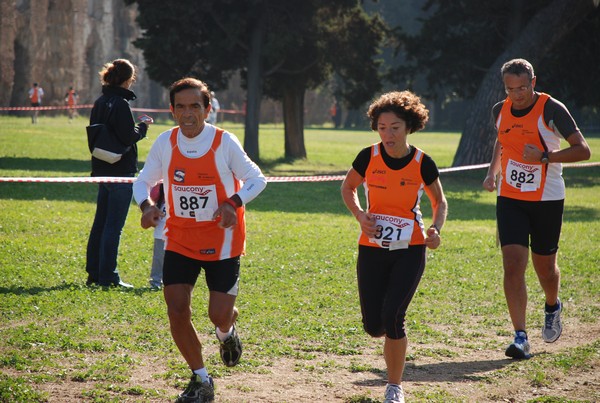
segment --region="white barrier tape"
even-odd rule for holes
[[[132,183],[136,177],[0,177],[0,183],[3,182],[63,183]],[[344,179],[346,175],[320,175],[316,176],[302,176],[288,177],[284,176],[278,177],[267,177],[267,182],[275,183],[288,182],[313,182],[336,181],[340,181]],[[490,165],[488,163],[466,166],[445,168],[439,169],[440,173],[462,171],[486,168]],[[591,162],[589,163],[565,163],[562,167],[571,168],[579,168],[600,166],[600,162]]]
[[[0,111],[30,111],[53,110],[83,109],[91,109],[93,106],[93,104],[83,104],[81,105],[76,105],[70,106],[66,105],[62,106],[50,106],[28,107],[0,107]],[[139,112],[170,113],[170,109],[142,108],[138,108],[134,107],[130,109],[135,112]],[[238,110],[220,109],[218,113],[227,114],[240,114],[245,115],[244,111]]]
[[[19,111],[52,110],[81,109],[88,108],[92,108],[94,105],[76,105],[70,106],[66,105],[64,106],[50,106],[28,107],[0,107],[0,111]]]

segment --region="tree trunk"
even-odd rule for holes
[[[535,67],[552,48],[556,43],[583,20],[595,7],[595,0],[553,0],[549,5],[539,11],[529,22],[519,35],[495,61],[486,74],[475,96],[472,109],[466,121],[459,145],[452,166],[459,166],[489,162],[491,158],[496,135],[491,117],[491,109],[494,104],[505,97],[500,71],[502,64],[511,59],[521,57],[527,59]],[[543,66],[537,66],[538,70],[543,73]]]
[[[300,159],[307,157],[304,142],[304,135],[303,131],[304,123],[304,94],[305,90],[303,86],[293,85],[287,86],[283,89],[283,109],[285,140],[285,158]]]
[[[260,158],[259,153],[259,136],[260,108],[262,96],[263,81],[262,76],[262,50],[265,34],[265,23],[264,14],[261,14],[253,28],[251,36],[247,74],[247,93],[245,123],[244,150],[253,161],[258,162]]]

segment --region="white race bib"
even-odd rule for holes
[[[530,192],[535,191],[541,186],[542,170],[542,165],[538,164],[526,164],[509,159],[506,170],[506,182],[513,187],[518,189],[522,192]]]
[[[172,185],[172,198],[174,206],[174,212],[175,216],[185,218],[193,218],[197,221],[211,221],[214,213],[218,207],[217,193],[215,185],[196,186],[190,186]]]
[[[372,214],[376,220],[377,232],[375,236],[369,239],[372,242],[377,244],[381,247],[391,250],[402,249],[407,249],[411,240],[414,226],[414,220],[400,217],[378,214]]]

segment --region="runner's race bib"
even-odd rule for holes
[[[212,217],[218,206],[217,194],[215,185],[197,186],[190,186],[172,185],[172,197],[174,205],[174,212],[177,217],[188,218],[193,218],[197,221],[212,221]]]
[[[542,170],[542,165],[538,164],[526,164],[509,159],[506,170],[506,182],[511,186],[518,189],[522,192],[528,192],[535,191],[541,186]]]
[[[407,249],[411,240],[414,226],[414,220],[400,217],[378,214],[371,214],[376,220],[377,231],[375,236],[369,240],[383,248],[391,250],[402,249]]]

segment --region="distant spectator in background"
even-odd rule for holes
[[[29,91],[29,96],[30,102],[32,107],[37,107],[41,106],[42,100],[44,93],[43,89],[39,86],[37,82],[35,82],[32,87]],[[32,114],[32,124],[36,124],[38,115],[40,110],[34,110]]]
[[[220,109],[220,105],[218,100],[215,96],[215,93],[212,91],[210,92],[211,96],[211,109],[208,116],[207,122],[213,125],[216,125],[218,116],[218,113]]]
[[[75,91],[71,85],[68,92],[65,95],[65,102],[68,107],[68,110],[69,120],[72,120],[75,114],[75,110],[74,106],[78,103],[77,102],[79,96]]]
[[[340,127],[341,123],[341,108],[338,101],[335,101],[332,105],[330,109],[330,113],[333,124],[336,129]]]
[[[164,233],[166,218],[166,209],[164,191],[162,183],[159,183],[150,190],[150,199],[154,202],[156,207],[164,214],[159,218],[153,232],[154,239],[153,250],[153,256],[150,275],[150,287],[157,290],[162,289],[163,266],[165,250]]]

